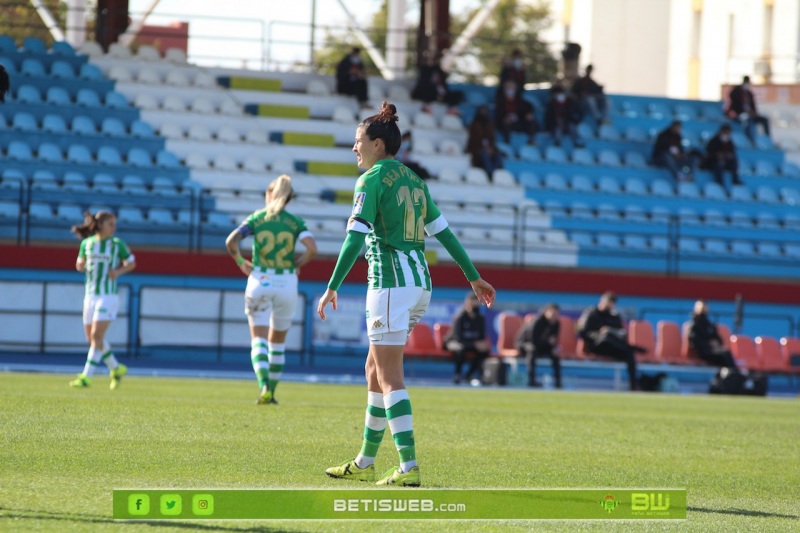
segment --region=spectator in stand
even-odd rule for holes
[[[508,80],[503,84],[502,89],[497,91],[495,106],[495,116],[496,126],[503,138],[505,143],[510,144],[511,131],[525,133],[528,138],[528,144],[535,145],[535,135],[539,128],[532,105],[522,98],[522,94],[514,81]]]
[[[556,146],[560,146],[564,134],[568,134],[576,147],[584,147],[578,137],[576,125],[581,121],[581,114],[575,101],[567,93],[561,85],[554,85],[550,92],[550,96],[545,113],[545,128],[553,137]]]
[[[556,387],[562,388],[561,375],[560,347],[558,341],[560,329],[559,316],[559,305],[551,303],[545,306],[536,318],[525,323],[519,332],[516,342],[520,355],[526,359],[529,368],[528,387],[541,387],[540,383],[536,381],[536,358],[549,358],[552,365]]]
[[[457,107],[463,99],[463,92],[450,90],[446,80],[448,75],[440,66],[440,59],[427,58],[425,64],[420,67],[418,80],[411,93],[412,98],[423,102],[422,111],[428,113],[432,112],[430,104],[434,102],[442,103],[448,106],[448,113],[453,114],[460,114]]]
[[[727,124],[723,124],[720,128],[717,134],[709,140],[706,146],[706,157],[704,163],[704,167],[711,170],[717,183],[727,188],[730,186],[724,180],[726,170],[731,174],[731,185],[738,185],[742,183],[739,178],[738,173],[738,162],[735,147],[731,139],[731,127]]]
[[[415,160],[412,154],[413,148],[412,135],[411,131],[406,131],[401,138],[401,146],[395,158],[402,163],[424,180],[427,180],[431,177],[429,171]]]
[[[465,299],[464,306],[454,316],[450,331],[445,341],[445,347],[453,353],[455,364],[455,373],[452,381],[457,384],[463,380],[469,382],[472,377],[476,379],[481,377],[483,361],[490,355],[490,345],[486,338],[486,329],[485,318],[480,312],[478,297],[473,293],[469,293]],[[468,354],[472,354],[473,358],[468,371],[462,376],[462,367]]]
[[[607,100],[604,91],[603,86],[598,84],[592,77],[593,65],[588,65],[585,70],[585,75],[574,82],[572,89],[572,93],[577,100],[583,113],[591,115],[594,119],[598,126],[608,122],[607,115]]]
[[[754,96],[752,90],[749,76],[745,76],[741,85],[735,87],[730,91],[728,106],[726,110],[727,116],[740,121],[751,143],[755,144],[755,131],[757,124],[761,124],[766,135],[770,137],[770,127],[768,118],[758,113]]]
[[[637,381],[636,352],[645,353],[646,349],[629,344],[626,331],[621,318],[615,309],[617,298],[616,294],[612,292],[607,292],[602,295],[597,306],[586,310],[578,320],[578,335],[584,342],[584,351],[598,355],[607,356],[626,363],[628,369],[630,390],[637,390]]]
[[[506,81],[513,81],[516,85],[517,90],[520,94],[523,92],[526,81],[526,76],[523,55],[520,49],[514,49],[510,58],[505,60],[499,78],[498,93],[505,85]]]
[[[694,307],[689,335],[689,344],[698,357],[712,366],[725,367],[735,372],[739,371],[731,352],[725,348],[716,325],[708,319],[709,306],[705,300],[697,300]]]
[[[669,127],[660,132],[653,147],[652,158],[653,164],[667,169],[677,181],[692,181],[697,167],[702,159],[702,154],[693,149],[687,153],[683,148],[682,129],[682,122],[673,120]]]
[[[368,89],[367,85],[366,72],[360,56],[360,48],[353,47],[350,53],[343,58],[337,66],[336,82],[336,90],[338,94],[355,96],[362,108],[368,108]]]
[[[466,150],[471,156],[471,162],[472,166],[484,169],[487,173],[490,179],[495,169],[503,168],[503,164],[502,159],[496,145],[495,130],[489,115],[487,106],[479,106],[469,128]]]
[[[0,64],[0,103],[5,103],[5,94],[9,91],[10,85],[10,80],[7,72],[5,68]]]

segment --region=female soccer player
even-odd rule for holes
[[[252,363],[260,388],[257,404],[276,404],[275,391],[281,377],[285,362],[285,340],[296,308],[298,279],[297,270],[314,258],[317,252],[315,240],[302,219],[285,211],[286,206],[294,195],[290,176],[282,175],[270,183],[266,192],[266,207],[253,213],[226,238],[226,247],[240,269],[248,278],[245,294],[245,309],[251,333],[251,355]],[[251,262],[241,256],[239,242],[250,235],[254,236]],[[305,246],[305,251],[299,258],[295,259],[295,247],[297,240]]]
[[[337,310],[337,291],[353,265],[366,239],[369,274],[366,307],[367,327],[370,344],[365,367],[368,389],[368,401],[362,449],[356,458],[325,471],[331,477],[370,481],[375,481],[374,461],[388,421],[399,456],[399,466],[390,470],[378,481],[379,485],[420,486],[420,473],[416,458],[410,399],[404,384],[403,351],[409,333],[425,313],[431,298],[431,281],[424,253],[424,235],[435,236],[461,268],[481,303],[491,307],[495,298],[495,289],[481,277],[431,198],[426,183],[394,157],[402,143],[395,106],[384,101],[380,113],[364,120],[357,128],[354,148],[359,168],[367,169],[356,182],[352,215],[348,224],[348,232],[327,289],[318,304],[318,314],[325,321],[325,307],[329,302]]]
[[[82,238],[75,269],[86,274],[85,295],[83,309],[83,319],[86,337],[90,345],[84,369],[70,385],[77,388],[89,387],[94,368],[103,362],[109,367],[111,380],[110,387],[113,391],[118,387],[121,379],[127,372],[127,367],[117,361],[105,336],[106,332],[112,321],[116,318],[119,306],[117,278],[135,269],[135,258],[123,241],[114,235],[116,230],[117,218],[112,212],[100,211],[93,215],[87,210],[83,224],[71,227],[71,231]]]

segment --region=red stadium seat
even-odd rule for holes
[[[735,360],[740,367],[744,366],[748,369],[760,370],[762,365],[752,338],[744,335],[732,335],[730,338],[731,350]]]
[[[523,319],[519,316],[508,312],[503,312],[498,315],[499,331],[498,330],[497,352],[500,357],[517,357],[519,354],[516,345],[516,341],[517,335],[523,323]]]
[[[449,324],[441,323],[435,323],[433,332],[435,345],[438,350],[446,350],[445,343],[444,339],[447,337],[450,331],[451,327]]]
[[[561,356],[570,359],[575,358],[582,359],[584,355],[578,355],[577,350],[577,338],[576,334],[575,323],[573,319],[567,316],[559,315],[559,337],[558,342],[561,349]]]
[[[433,333],[430,327],[424,323],[418,323],[414,328],[409,336],[405,350],[405,354],[409,356],[420,357],[447,357],[451,354],[444,350],[437,349],[434,339]]]
[[[642,320],[632,320],[629,322],[628,335],[628,340],[630,344],[644,348],[646,352],[637,354],[636,359],[641,362],[656,362],[655,351],[655,340],[652,326],[650,322]]]
[[[669,321],[662,320],[657,323],[657,330],[655,354],[656,360],[668,363],[682,362],[682,345],[681,332],[677,323]]]
[[[723,346],[729,350],[732,350],[732,343],[731,332],[729,327],[723,324],[717,324],[717,330],[720,337],[721,337]]]
[[[673,362],[680,364],[689,364],[706,365],[707,363],[698,357],[694,349],[691,345],[689,338],[692,324],[691,322],[685,322],[681,328],[681,357]],[[729,343],[729,335],[724,338],[728,338]],[[718,327],[718,332],[720,331]]]
[[[791,366],[791,356],[800,356],[800,338],[782,337],[780,341],[783,356],[791,372],[800,374],[800,366]]]
[[[769,337],[762,337],[760,336],[755,338],[756,350],[760,359],[763,370],[769,372],[787,372],[789,369],[789,363],[788,359],[784,358],[779,342],[775,338]]]

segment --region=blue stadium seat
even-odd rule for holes
[[[578,192],[594,192],[594,186],[592,181],[589,177],[581,175],[574,175],[571,180],[571,190]]]
[[[107,117],[102,121],[101,128],[101,132],[107,135],[115,137],[123,137],[127,136],[127,132],[124,123],[120,119],[113,117]]]
[[[519,158],[525,161],[540,162],[542,159],[540,150],[536,146],[525,145],[520,147],[519,152]]]
[[[54,55],[73,56],[77,54],[74,49],[68,42],[62,41],[54,41],[51,51]]]
[[[800,206],[800,190],[793,188],[785,187],[780,190],[782,201],[788,205],[796,206]]]
[[[232,218],[229,214],[225,213],[217,212],[210,212],[207,217],[207,222],[210,226],[214,226],[223,228],[227,228],[231,227],[233,222]]]
[[[645,157],[640,152],[632,151],[628,151],[625,155],[625,165],[630,167],[637,168],[646,168],[648,165]]]
[[[590,219],[594,218],[594,212],[590,206],[585,202],[573,202],[570,206],[570,213],[573,218],[580,219]]]
[[[27,58],[23,60],[21,65],[20,72],[25,75],[29,76],[38,77],[43,77],[47,76],[45,69],[43,65],[38,59],[31,58]]]
[[[109,91],[105,97],[105,105],[111,108],[116,109],[124,109],[129,107],[128,101],[126,97],[120,93],[115,91]]]
[[[29,113],[25,112],[19,112],[15,113],[12,121],[12,128],[16,130],[25,131],[34,131],[38,129],[38,125],[33,115]]]
[[[38,148],[37,153],[37,158],[42,161],[53,162],[61,162],[64,158],[60,148],[55,144],[46,142],[41,144]]]
[[[695,119],[697,116],[696,110],[692,107],[688,105],[684,104],[676,104],[674,108],[673,115],[676,120],[687,121]]]
[[[84,193],[89,192],[89,189],[86,177],[82,174],[78,172],[71,171],[66,173],[65,172],[63,183],[64,188],[70,191]]]
[[[620,104],[620,108],[621,112],[624,116],[634,118],[642,116],[646,113],[642,104],[636,101],[632,100],[623,100]]]
[[[648,220],[647,216],[644,210],[641,206],[635,205],[629,205],[625,207],[625,219],[630,222],[636,223],[637,222],[647,222]]]
[[[701,222],[697,213],[694,209],[687,207],[680,207],[678,210],[679,221],[681,225],[700,225]]]
[[[34,219],[52,219],[53,215],[53,211],[51,205],[46,203],[38,202],[32,202],[29,206],[29,216]]]
[[[597,245],[603,247],[616,249],[620,247],[620,237],[616,234],[605,233],[601,233],[597,235]]]
[[[738,255],[744,255],[749,256],[755,254],[755,251],[751,242],[747,241],[736,240],[731,243],[731,252]]]
[[[565,163],[567,160],[566,152],[562,148],[555,146],[548,146],[545,150],[545,160],[550,162],[557,163]]]
[[[11,58],[0,55],[0,64],[7,72],[10,76],[14,76],[17,72],[16,64]]]
[[[763,160],[758,160],[755,164],[755,174],[761,176],[773,176],[777,174],[777,170],[773,164],[769,161]]]
[[[544,206],[545,210],[549,216],[566,216],[566,211],[562,203],[557,201],[551,200],[546,200]]]
[[[543,184],[543,187],[550,190],[558,191],[562,191],[567,189],[567,182],[564,176],[560,174],[554,173],[548,173],[545,177]]]
[[[72,119],[71,126],[71,132],[86,135],[95,135],[97,132],[97,128],[93,120],[87,116],[81,115],[77,115]]]
[[[591,151],[585,148],[578,148],[572,151],[572,160],[575,164],[594,165],[594,159]]]
[[[630,126],[625,131],[625,138],[630,141],[641,142],[646,142],[650,139],[647,133],[644,129],[634,126]]]
[[[164,208],[151,208],[148,213],[148,220],[153,223],[166,225],[171,224],[174,222],[173,216],[169,210]]]
[[[794,231],[800,231],[800,215],[793,213],[784,214],[782,222],[784,228]]]
[[[29,104],[36,104],[41,103],[42,99],[39,91],[36,87],[29,85],[23,85],[19,87],[17,92],[16,99],[19,102]]]
[[[152,191],[156,194],[167,196],[174,196],[178,195],[178,192],[173,181],[168,178],[158,176],[153,179],[152,184]]]
[[[723,188],[719,184],[715,182],[707,182],[703,187],[703,194],[706,199],[710,200],[714,200],[727,201],[727,194]]]
[[[601,192],[611,194],[617,194],[621,193],[619,181],[615,178],[607,176],[604,176],[599,179],[598,184],[598,191]]]
[[[594,239],[592,235],[588,233],[584,232],[570,232],[570,239],[572,242],[580,247],[590,247],[594,245]]]
[[[77,144],[73,144],[68,147],[67,154],[67,161],[78,164],[89,164],[93,162],[93,158],[89,149],[85,146]]]
[[[673,217],[672,212],[668,208],[658,205],[656,205],[650,209],[650,218],[653,222],[661,224],[666,224],[670,222]]]
[[[768,186],[762,185],[757,188],[756,193],[756,199],[758,202],[774,204],[772,203],[780,203],[780,199],[777,192],[774,188]]]
[[[22,161],[33,161],[33,154],[30,146],[26,142],[20,141],[12,141],[9,143],[7,155],[11,159]]]
[[[705,252],[718,255],[727,255],[729,251],[728,246],[725,242],[719,239],[707,239],[704,244]]]
[[[151,138],[155,138],[156,136],[151,126],[147,123],[137,119],[132,122],[130,134],[135,137],[147,139]]]
[[[119,152],[116,147],[110,146],[105,145],[100,147],[97,153],[97,162],[108,165],[122,165],[122,160],[121,156]]]
[[[42,124],[42,130],[49,133],[64,134],[68,131],[67,125],[64,119],[61,115],[53,114],[48,114],[44,116]]]
[[[31,183],[31,188],[34,190],[48,190],[53,191],[58,190],[58,185],[54,174],[50,172],[43,172],[37,171],[32,178]]]
[[[147,190],[145,186],[144,181],[140,176],[134,175],[125,175],[122,180],[122,188],[123,192],[130,194],[147,194]]]
[[[7,35],[0,35],[0,52],[13,53],[17,51],[17,47],[15,42],[13,38]]]
[[[777,218],[774,214],[767,212],[758,212],[756,219],[756,224],[759,228],[771,230],[781,228]]]
[[[26,37],[23,41],[22,50],[26,52],[37,54],[47,54],[47,49],[43,40],[37,37]]]
[[[83,211],[78,205],[66,203],[61,203],[56,208],[56,217],[60,219],[78,222],[84,220]]]
[[[140,209],[131,207],[120,207],[118,214],[118,218],[121,224],[139,224],[146,223],[142,213]]]
[[[519,174],[518,179],[519,183],[523,184],[527,187],[532,188],[538,188],[542,187],[542,182],[538,175],[532,172],[524,171]]]
[[[606,203],[601,203],[597,208],[597,216],[599,219],[617,221],[621,219],[621,215],[619,210],[616,206]]]
[[[656,179],[651,184],[651,192],[654,196],[661,197],[670,197],[674,196],[674,190],[672,184],[664,180]]]
[[[684,198],[696,199],[700,197],[700,192],[699,188],[697,184],[693,182],[679,182],[677,185],[677,191],[678,195]]]
[[[78,89],[78,91],[76,99],[76,103],[81,106],[93,108],[102,106],[100,99],[97,93],[93,90],[85,88]]]
[[[644,250],[648,247],[646,238],[641,235],[633,235],[627,234],[623,236],[623,247],[634,250]]]
[[[730,189],[730,194],[731,200],[747,202],[751,202],[753,199],[752,193],[749,188],[745,185],[735,185]]]
[[[672,116],[672,112],[666,104],[658,102],[652,102],[647,105],[647,110],[648,114],[651,118],[659,120],[673,117]]]
[[[105,80],[105,77],[100,69],[94,65],[90,63],[86,63],[80,66],[79,77],[84,80],[91,81],[101,81]]]
[[[615,167],[621,166],[620,156],[615,152],[611,150],[601,150],[598,155],[598,164],[603,165]]]
[[[765,243],[760,241],[756,246],[756,251],[758,255],[768,257],[778,257],[782,256],[780,247],[778,244],[770,242]]]
[[[140,167],[152,167],[152,159],[150,155],[142,148],[135,147],[130,149],[128,153],[127,158],[128,164],[133,166]]]
[[[619,140],[621,137],[619,130],[610,124],[602,124],[599,129],[599,138],[605,140]]]
[[[0,218],[18,219],[20,213],[20,208],[18,202],[6,201],[0,201]]]
[[[180,168],[180,163],[175,155],[170,152],[163,150],[158,152],[156,159],[156,164],[161,167],[168,168]]]
[[[744,211],[740,210],[733,210],[729,215],[731,225],[736,227],[747,228],[752,228],[753,224],[753,220],[750,214]]]
[[[784,243],[783,248],[784,253],[787,257],[796,258],[800,258],[800,244],[794,243]]]
[[[50,75],[55,78],[68,79],[75,78],[75,72],[71,64],[64,61],[57,60],[53,62],[50,68]]]
[[[696,239],[692,238],[683,237],[678,240],[678,248],[681,253],[698,254],[702,251],[701,250],[700,241]]]
[[[176,222],[181,225],[188,225],[192,224],[195,219],[195,217],[191,211],[186,209],[183,209],[178,211]]]
[[[652,236],[649,240],[650,249],[654,251],[661,252],[665,252],[669,250],[670,246],[668,238],[663,236]]]
[[[54,87],[49,87],[46,93],[46,102],[50,104],[61,106],[67,106],[71,104],[71,99],[69,94],[65,88],[56,86],[52,86]]]
[[[92,182],[92,187],[94,191],[111,194],[119,192],[119,187],[114,177],[108,174],[101,173],[95,175]]]
[[[624,189],[626,193],[630,195],[641,196],[646,196],[648,193],[645,183],[641,180],[635,177],[631,177],[626,179],[624,185]]]
[[[719,227],[723,227],[729,225],[725,216],[720,210],[716,209],[706,209],[703,214],[703,218],[706,225],[710,226]]]

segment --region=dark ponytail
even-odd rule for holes
[[[88,211],[84,211],[84,220],[83,224],[72,226],[71,231],[77,236],[81,238],[87,238],[97,233],[100,222],[101,223],[107,219],[116,216],[112,213],[107,211],[100,211],[93,215]]]
[[[399,119],[397,115],[396,107],[386,101],[383,101],[380,111],[376,114],[365,119],[358,125],[364,128],[364,131],[370,140],[380,139],[384,142],[386,153],[393,156],[398,153],[401,143],[401,133],[397,123]]]

